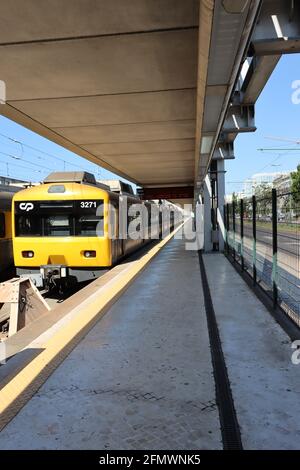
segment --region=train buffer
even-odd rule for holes
[[[50,308],[49,306],[40,293],[29,278],[13,278],[0,284],[0,342],[11,336],[24,327],[41,316],[49,312]]]

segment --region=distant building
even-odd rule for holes
[[[232,200],[232,194],[226,194],[225,197],[225,204],[231,204]]]
[[[233,194],[229,194],[225,195],[225,203],[231,204],[233,199]],[[241,192],[234,193],[236,197],[237,200],[244,199],[245,197],[245,195],[243,191]]]
[[[3,185],[7,185],[22,186],[27,182],[25,182],[22,180],[12,178],[5,176],[0,176],[0,184]]]
[[[10,192],[14,192],[18,190],[17,188],[21,188],[21,189],[27,186],[28,186],[29,183],[24,181],[12,178],[5,176],[0,176],[0,189],[1,191]]]
[[[276,178],[275,178],[273,182],[273,186],[278,192],[282,194],[291,192],[292,181],[291,174],[292,173],[285,173],[287,174],[282,174]]]
[[[293,199],[291,195],[292,189],[292,183],[291,172],[287,173],[288,174],[283,174],[279,177],[275,179],[272,186],[276,189],[279,196],[277,199],[277,204],[279,216],[286,220],[290,219],[296,216],[296,212],[293,206]]]
[[[291,175],[287,172],[276,172],[272,173],[261,173],[255,174],[244,182],[244,189],[243,193],[245,198],[249,198],[250,197],[254,194],[257,187],[262,185],[272,187],[274,186],[274,181],[278,179],[278,178],[285,177]]]
[[[246,198],[251,198],[255,194],[256,190],[259,186],[268,186],[271,188],[275,188],[279,193],[284,194],[291,192],[291,187],[292,183],[291,172],[275,172],[273,173],[261,173],[255,174],[250,178],[244,181],[244,187],[243,191],[236,193],[237,199]],[[232,203],[232,194],[227,194],[225,198],[226,203]]]

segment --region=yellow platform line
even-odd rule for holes
[[[97,292],[79,306],[79,314],[69,323],[65,325],[47,341],[41,346],[41,353],[37,356],[11,379],[0,391],[0,432],[30,399],[60,364],[88,332],[93,327],[116,300],[153,258],[183,226],[182,224],[164,239],[157,244],[138,260],[129,265],[124,271],[119,274],[111,281],[107,287],[101,289],[101,295]]]

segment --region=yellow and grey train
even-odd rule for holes
[[[13,198],[13,222],[12,227],[14,260],[18,276],[30,276],[37,286],[50,288],[54,285],[65,285],[72,281],[83,281],[95,278],[129,254],[133,252],[150,240],[150,228],[152,238],[158,238],[164,228],[160,211],[151,211],[152,202],[142,201],[132,195],[126,196],[126,231],[130,225],[130,206],[140,203],[147,208],[147,218],[157,218],[154,228],[147,224],[147,234],[143,233],[139,237],[122,236],[121,221],[125,219],[119,216],[124,210],[122,202],[125,197],[111,191],[104,185],[97,183],[94,176],[86,172],[63,172],[50,174],[41,184],[18,192]],[[172,213],[169,224],[174,227],[174,214]]]

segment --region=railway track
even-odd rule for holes
[[[86,286],[90,284],[93,281],[89,280],[91,281],[82,282],[75,285],[71,287],[63,292],[59,292],[58,289],[53,290],[51,291],[45,290],[45,289],[40,291],[40,293],[46,301],[52,310],[57,304],[58,304],[62,303],[73,295],[78,292]],[[103,274],[107,272],[106,270]]]

